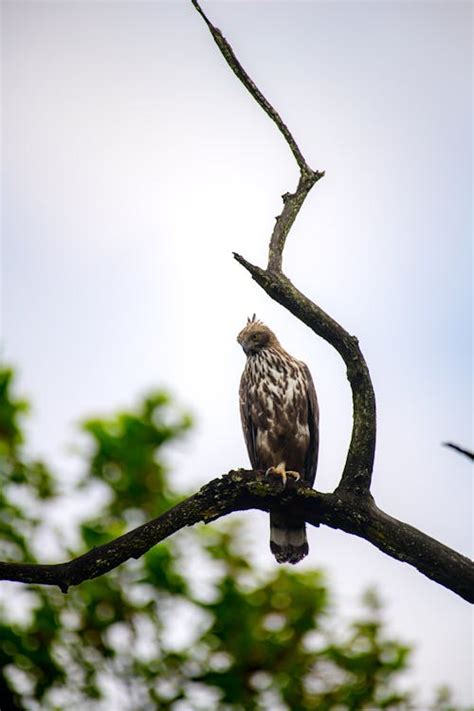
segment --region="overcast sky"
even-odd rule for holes
[[[33,451],[54,461],[68,477],[76,465],[66,449],[77,440],[75,425],[82,417],[132,405],[149,388],[164,385],[196,416],[195,433],[172,454],[177,482],[191,490],[232,468],[248,465],[238,414],[237,389],[245,358],[236,341],[237,333],[253,311],[274,329],[287,350],[308,363],[316,383],[321,409],[321,457],[315,487],[326,492],[338,484],[352,427],[350,393],[340,356],[265,295],[232,258],[233,249],[261,266],[283,193],[294,189],[298,176],[295,162],[279,133],[228,69],[190,2],[44,2],[3,2],[2,163],[2,349],[5,359],[19,368],[21,389],[36,405],[30,427]],[[327,173],[312,191],[290,235],[284,261],[286,273],[298,287],[359,338],[375,383],[378,411],[378,445],[373,490],[378,506],[469,556],[472,543],[472,469],[468,460],[440,446],[446,440],[472,445],[471,248],[471,5],[467,2],[263,2],[205,3],[206,11],[227,37],[248,72],[287,122],[311,166]],[[410,681],[427,698],[429,689],[445,681],[454,688],[458,702],[471,703],[472,618],[469,606],[453,594],[357,538],[325,528],[309,531],[310,554],[305,565],[324,567],[345,613],[369,583],[378,586],[391,630],[416,645],[415,668]],[[265,515],[252,511],[244,516],[255,525],[257,560],[271,567]]]

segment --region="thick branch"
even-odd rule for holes
[[[159,517],[114,540],[68,562],[54,565],[41,565],[0,562],[0,579],[28,583],[59,586],[65,593],[70,586],[104,574],[131,558],[138,558],[153,546],[183,528],[201,521],[207,523],[235,511],[255,508],[264,511],[282,506],[316,526],[323,524],[363,538],[394,558],[412,565],[425,575],[472,603],[474,599],[474,564],[468,559],[414,528],[391,517],[378,509],[370,496],[361,499],[346,492],[323,494],[310,489],[302,483],[290,481],[283,490],[280,478],[267,477],[261,472],[237,470],[211,481],[198,492]]]

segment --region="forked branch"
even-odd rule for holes
[[[336,349],[344,361],[352,392],[353,406],[353,429],[348,454],[339,487],[340,491],[349,491],[354,494],[365,495],[369,494],[375,451],[376,425],[375,397],[369,371],[357,340],[318,306],[296,289],[282,271],[282,257],[287,236],[311,188],[325,173],[312,170],[298,147],[294,138],[282,120],[279,114],[252,81],[236,58],[232,49],[220,30],[213,25],[196,0],[190,0],[205,21],[225,60],[249,92],[280,130],[294,156],[300,170],[300,178],[295,192],[283,194],[283,210],[277,218],[270,240],[268,265],[266,271],[253,265],[239,255],[234,253],[235,259],[248,270],[254,279],[267,293]]]

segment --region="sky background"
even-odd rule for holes
[[[239,421],[237,391],[244,358],[235,337],[253,311],[273,329],[286,349],[309,364],[315,381],[321,408],[321,456],[315,487],[326,492],[338,485],[351,430],[351,400],[344,367],[337,353],[263,293],[231,256],[234,250],[263,267],[281,194],[296,188],[297,166],[280,134],[227,67],[191,2],[27,2],[2,2],[2,355],[19,369],[21,392],[35,403],[29,427],[33,452],[54,462],[62,473],[66,490],[80,466],[72,454],[79,419],[131,406],[147,390],[164,385],[196,418],[195,432],[169,455],[177,482],[188,491],[248,461]],[[465,2],[261,2],[205,2],[205,9],[230,42],[243,65],[286,122],[311,166],[327,173],[310,194],[288,240],[283,267],[294,283],[359,339],[372,374],[378,405],[378,440],[373,490],[378,506],[468,556],[472,553],[472,468],[468,460],[440,445],[447,440],[472,445],[471,240],[472,135],[471,80],[472,4]],[[325,568],[343,614],[351,615],[360,592],[375,584],[384,600],[390,630],[417,646],[410,682],[426,699],[434,685],[450,683],[459,704],[472,702],[473,637],[471,608],[458,597],[359,539],[325,528],[309,530],[310,554],[304,565]],[[255,556],[262,566],[272,566],[265,514],[250,512],[244,516],[255,528]],[[51,511],[58,525],[66,526],[65,514]]]

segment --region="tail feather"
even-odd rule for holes
[[[289,563],[294,564],[298,562],[307,555],[309,550],[307,541],[305,523],[300,521],[295,521],[288,517],[278,513],[271,512],[270,517],[270,548],[278,563]]]

